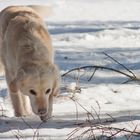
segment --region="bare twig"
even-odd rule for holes
[[[131,140],[131,136],[132,137],[134,132],[135,132],[137,128],[137,124],[134,129],[130,135],[129,138],[129,140]]]
[[[80,70],[90,69],[94,69],[92,74],[88,80],[89,81],[92,79],[95,74],[95,73],[98,69],[105,70],[113,71],[123,75],[129,78],[128,79],[128,80],[124,82],[123,83],[123,84],[126,83],[134,81],[138,81],[136,82],[140,81],[140,77],[139,79],[131,70],[121,63],[115,59],[111,56],[104,52],[102,53],[118,64],[125,69],[128,73],[126,73],[122,71],[112,68],[104,66],[92,65],[90,65],[79,67],[74,68],[63,74],[62,73],[62,77],[67,76],[69,76],[70,73],[76,71],[80,72]],[[79,82],[80,79],[80,75],[78,72],[78,76],[77,78]]]
[[[86,66],[85,66],[74,68],[63,74],[62,77],[63,77],[74,71],[76,71],[80,69],[90,69],[88,68],[92,69],[90,68],[97,69],[102,69],[116,72],[121,74],[127,77],[133,81],[140,81],[140,78],[136,77],[137,76],[133,76],[131,75],[126,73],[119,70],[116,70],[116,69],[103,66],[93,65],[88,65]]]
[[[16,139],[20,140],[21,137],[23,140],[24,137],[20,131],[19,132],[19,128],[17,131],[15,131],[10,128],[9,129],[13,135],[14,135]]]
[[[125,84],[133,81],[135,80],[133,80],[129,78],[130,79],[128,79],[121,84]]]
[[[108,57],[110,58],[118,64],[120,65],[130,73],[134,76],[133,77],[137,78],[136,77],[135,74],[129,69],[124,65],[122,64],[111,56],[104,52],[102,53],[104,54]]]
[[[107,113],[106,115],[107,115],[113,120],[109,121],[106,122],[115,122],[117,120],[111,116],[111,115]]]
[[[39,128],[40,128],[43,123],[44,125],[44,122],[41,122],[37,127],[35,131],[34,130],[33,140],[35,140],[35,137],[37,137],[38,139],[39,135]]]
[[[95,68],[91,76],[88,80],[88,81],[92,81],[91,80],[95,74],[95,72],[99,69]]]
[[[33,130],[33,127],[28,123],[27,123],[23,117],[21,117],[22,120],[27,126]]]

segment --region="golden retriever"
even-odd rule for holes
[[[38,13],[31,8],[24,6],[10,6],[3,10],[0,14],[0,56],[4,68],[6,79],[14,110],[16,116],[25,116],[30,114],[29,109],[30,108],[27,101],[27,97],[29,97],[30,102],[32,110],[35,114],[39,115],[42,121],[46,121],[47,119],[51,117],[52,111],[53,96],[56,95],[59,90],[59,86],[60,80],[59,71],[54,62],[53,50],[50,36],[48,32],[45,27],[45,24],[42,19],[38,14]]]

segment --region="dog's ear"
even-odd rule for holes
[[[54,79],[53,91],[53,95],[56,96],[60,93],[60,80],[61,82],[60,73],[58,68],[55,64],[53,67],[52,73],[53,71]]]
[[[26,75],[25,71],[23,70],[25,69],[19,69],[16,76],[14,80],[10,82],[9,87],[11,92],[13,93],[17,93],[19,89],[19,82],[25,79]]]
[[[44,5],[29,5],[27,6],[35,10],[42,18],[51,16],[52,14],[53,16],[53,11],[52,7]]]

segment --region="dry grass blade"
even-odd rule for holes
[[[77,104],[78,103],[74,102],[76,110],[76,124],[78,124],[78,119],[79,117]]]
[[[36,137],[38,139],[39,138],[39,129],[45,122],[42,122],[36,127],[35,131],[34,128],[29,123],[25,121],[25,119],[24,118],[21,118],[23,122],[33,131],[34,134],[33,134],[33,140],[35,140]],[[48,121],[52,117],[48,118]],[[47,122],[47,121],[46,122]]]
[[[47,123],[47,121],[53,117],[53,116],[49,118],[48,118],[46,122],[42,122],[39,124],[34,132],[33,140],[35,140],[35,138],[36,136],[38,140],[39,134],[39,129],[43,124]]]
[[[89,111],[76,100],[73,98],[69,98],[72,100],[77,103],[80,107],[84,109],[87,113],[88,114],[92,117],[93,120],[95,120],[95,119],[92,113]]]
[[[140,133],[138,130],[137,132],[137,127],[136,125],[133,131],[132,129],[132,131],[126,128],[120,128],[108,126],[104,125],[105,122],[102,122],[100,116],[100,106],[98,102],[97,103],[99,107],[99,114],[93,107],[92,110],[94,110],[96,117],[97,115],[98,123],[93,123],[94,118],[94,114],[93,114],[90,112],[76,100],[74,98],[70,98],[75,102],[76,102],[76,105],[78,105],[83,108],[86,112],[87,116],[86,120],[82,123],[78,124],[76,124],[77,126],[72,132],[68,134],[68,136],[67,140],[73,140],[77,139],[81,140],[86,138],[87,139],[91,139],[95,140],[102,139],[110,139],[110,140],[115,138],[119,135],[129,136],[128,135],[130,136],[126,138],[129,140],[131,140],[131,138],[135,136],[140,137]],[[113,120],[109,122],[112,122],[117,121],[111,116],[112,115],[106,114]]]
[[[109,122],[116,122],[116,119],[111,116],[110,114],[106,113],[106,115],[110,117],[112,120],[110,121],[106,121]]]
[[[76,128],[71,132],[68,134],[68,138],[65,140],[72,140],[72,135],[73,137],[75,133],[76,134],[81,128],[78,127]]]

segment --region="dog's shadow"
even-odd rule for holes
[[[15,117],[10,118],[8,117],[0,117],[0,133],[9,132],[7,131],[16,130],[22,130],[31,129],[36,130],[41,128],[45,129],[56,129],[71,128],[75,128],[79,126],[79,127],[85,125],[87,122],[86,114],[85,113],[81,114],[78,114],[78,118],[77,119],[75,114],[71,115],[63,114],[65,115],[55,116],[51,119],[46,122],[41,122],[41,121],[37,116],[23,117],[25,118],[17,117],[19,118]],[[98,124],[107,125],[115,123],[126,122],[128,122],[136,120],[140,120],[140,115],[137,115],[136,111],[134,111],[136,114],[136,115],[129,116],[131,115],[125,115],[126,112],[121,112],[121,116],[118,111],[118,113],[119,115],[112,114],[112,115],[116,115],[111,117],[107,116],[101,116],[101,118],[95,118],[92,122],[93,124],[98,125]]]

